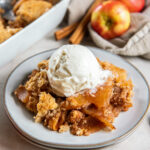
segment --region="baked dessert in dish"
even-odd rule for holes
[[[132,107],[133,85],[131,79],[127,79],[127,73],[125,70],[118,67],[108,62],[104,62],[95,57],[91,51],[87,48],[83,46],[79,45],[64,45],[57,50],[53,53],[49,60],[44,60],[38,64],[38,69],[33,70],[31,74],[28,76],[28,80],[24,83],[20,84],[14,93],[18,100],[22,102],[27,109],[33,113],[35,122],[40,122],[46,127],[51,130],[60,132],[64,132],[70,130],[71,134],[79,136],[84,135],[88,135],[92,133],[100,131],[100,130],[111,131],[115,129],[113,123],[115,119],[121,112],[128,111],[129,108]]]
[[[53,5],[57,2],[59,1],[57,0],[18,0],[13,3],[13,11],[15,16],[15,20],[11,21],[8,21],[2,18],[2,14],[4,13],[4,10],[0,9],[0,43],[2,43],[3,42],[16,33],[35,20],[50,9],[51,9]]]
[[[7,26],[5,26],[5,22],[0,16],[0,43],[4,42],[6,40],[16,33],[22,29],[21,27],[15,28]]]
[[[12,22],[10,22],[10,25],[13,26],[17,27],[19,26],[23,27],[27,25],[38,18],[39,17],[44,13],[49,10],[52,6],[52,4],[51,3],[44,0],[22,0],[17,3],[16,4],[13,9],[14,12],[16,16],[16,19]]]

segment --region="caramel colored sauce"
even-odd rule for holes
[[[82,107],[80,106],[84,107],[89,105],[87,104],[93,104],[97,107],[99,107],[97,108],[106,107],[110,102],[110,98],[112,97],[113,91],[113,83],[110,78],[110,80],[105,83],[104,85],[100,86],[98,86],[94,89],[84,90],[86,91],[81,92],[67,98],[67,102],[68,100],[73,106],[78,107]]]

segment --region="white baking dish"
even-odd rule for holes
[[[0,67],[7,63],[14,58],[17,54],[22,52],[26,49],[28,48],[43,37],[49,32],[55,28],[62,20],[64,16],[68,6],[70,0],[62,0],[47,12],[40,17],[29,25],[27,26],[19,32],[14,35],[4,42],[0,44]]]

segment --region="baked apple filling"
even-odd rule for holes
[[[110,63],[101,61],[93,55],[93,53],[87,48],[83,46],[79,45],[64,45],[57,50],[53,53],[49,60],[44,60],[38,64],[38,69],[32,71],[27,80],[24,84],[20,85],[14,92],[17,97],[25,106],[28,110],[34,113],[35,122],[40,122],[49,129],[54,131],[63,132],[69,130],[73,134],[78,136],[91,134],[100,130],[105,130],[110,131],[115,129],[113,123],[116,117],[123,111],[127,111],[132,105],[133,85],[131,79],[128,80],[126,71]]]
[[[55,131],[62,132],[70,130],[71,133],[79,136],[84,135],[88,135],[95,132],[102,130],[108,130],[110,131],[115,129],[115,126],[112,124],[121,111],[127,111],[132,105],[132,99],[133,92],[132,94],[133,85],[131,80],[127,80],[127,75],[126,71],[113,65],[113,64],[106,62],[102,62],[98,60],[103,69],[110,70],[113,74],[113,76],[109,78],[103,85],[95,87],[95,89],[89,89],[83,90],[71,96],[67,97],[60,97],[53,93],[50,86],[47,75],[46,70],[48,70],[48,60],[44,60],[38,64],[38,69],[32,71],[31,75],[29,75],[27,82],[24,84],[19,86],[14,92],[17,97],[25,106],[28,110],[34,113],[35,122],[40,122],[49,129]]]

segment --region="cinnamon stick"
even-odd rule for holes
[[[90,20],[92,11],[96,8],[97,5],[103,1],[101,0],[95,0],[92,5],[89,9],[87,13],[81,21],[76,29],[72,35],[69,40],[69,42],[73,44],[78,43],[80,43],[83,37],[84,33],[84,31],[87,25]],[[79,40],[80,38],[80,42]]]
[[[86,32],[86,29],[85,29],[81,32],[83,33],[80,33],[78,38],[77,39],[73,44],[80,44],[80,43],[82,40]]]
[[[75,23],[71,25],[70,25],[59,30],[55,32],[55,36],[56,40],[60,40],[66,37],[72,33],[76,28],[78,24],[79,23]]]

